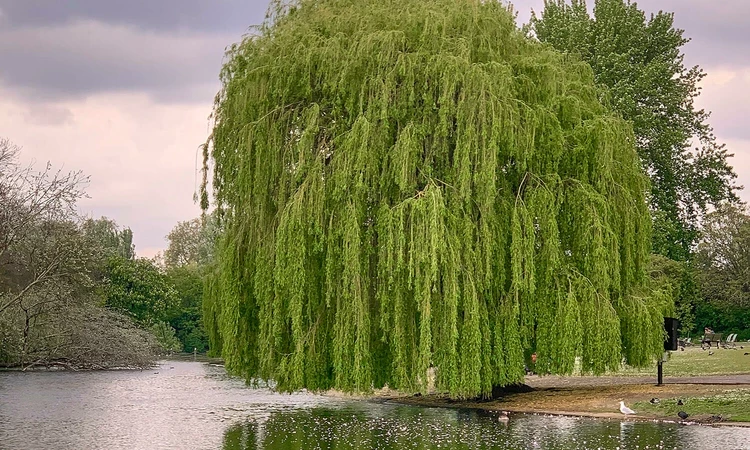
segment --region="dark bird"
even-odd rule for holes
[[[715,353],[713,351],[709,351],[708,355],[711,356]]]
[[[651,404],[655,404],[654,405],[659,403],[661,401],[657,398],[652,398],[650,401]]]
[[[680,351],[685,351],[685,348],[684,347],[680,347]]]
[[[684,404],[682,400],[680,399],[678,399],[677,404],[677,405],[682,406]]]
[[[750,355],[750,353],[746,352],[742,355]]]
[[[689,416],[686,412],[682,411],[679,411],[678,414],[679,417],[683,420],[688,418]]]

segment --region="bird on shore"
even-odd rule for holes
[[[660,400],[657,398],[652,398],[650,401],[650,403],[655,405],[658,404],[659,404]]]
[[[680,406],[684,405],[683,401],[680,399],[678,399],[677,404],[679,406]]]
[[[625,407],[624,401],[620,401],[620,412],[626,415],[636,414],[636,412],[626,406]]]
[[[677,415],[683,420],[687,419],[689,416],[686,412],[682,411],[679,411]]]

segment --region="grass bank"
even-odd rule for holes
[[[634,404],[634,409],[644,415],[660,417],[676,417],[679,411],[689,414],[688,420],[694,418],[700,421],[717,421],[750,422],[750,389],[731,389],[714,395],[704,396],[697,396],[680,398],[683,404],[679,405],[675,399],[660,399],[656,405],[645,400]]]

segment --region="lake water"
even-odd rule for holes
[[[149,371],[0,373],[0,449],[367,449],[703,449],[750,449],[750,428],[690,426],[676,424],[627,422],[532,415],[512,415],[508,423],[498,422],[494,416],[470,411],[341,400],[307,394],[275,394],[266,389],[254,389],[226,375],[223,368],[202,363],[173,361]]]

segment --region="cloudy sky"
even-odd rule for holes
[[[213,97],[218,89],[218,75],[225,47],[241,38],[250,25],[262,22],[269,0],[0,0],[0,134],[21,146],[24,160],[82,171],[91,176],[87,199],[79,204],[84,213],[95,217],[106,216],[133,229],[138,255],[151,257],[166,246],[164,237],[177,222],[197,217],[200,211],[191,198],[197,186],[196,159],[198,146],[206,140]],[[660,9],[676,12],[676,22],[693,41],[685,47],[687,65],[699,64],[708,73],[698,105],[714,112],[711,121],[717,135],[736,155],[732,161],[739,176],[739,183],[750,187],[750,129],[744,123],[750,115],[750,1],[743,0],[710,2],[703,0],[651,0],[639,2],[651,13]],[[520,21],[527,22],[531,8],[539,11],[544,0],[515,0]],[[743,199],[750,200],[750,193],[742,192]]]

